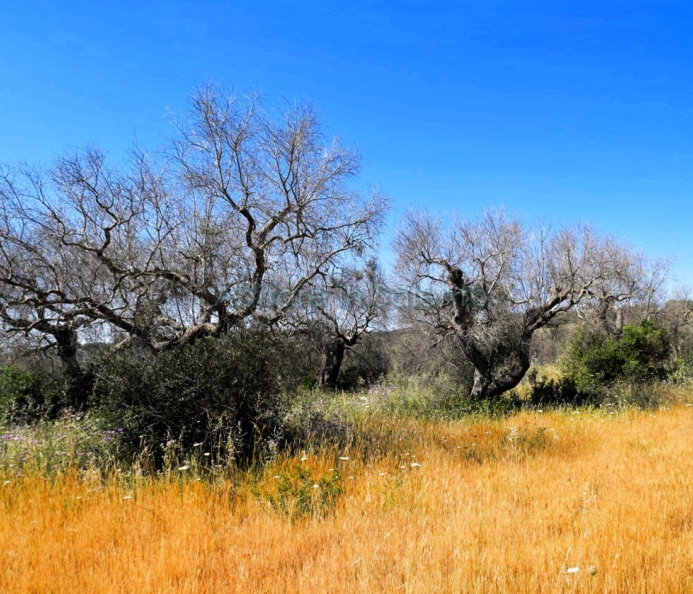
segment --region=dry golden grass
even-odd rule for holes
[[[280,467],[303,463],[320,473],[341,464],[346,491],[333,514],[322,520],[291,521],[269,511],[251,494],[250,479],[210,483],[164,478],[126,485],[121,478],[105,483],[73,473],[51,480],[35,476],[15,478],[0,491],[0,592],[34,593],[167,592],[613,592],[693,592],[693,408],[680,407],[649,413],[522,414],[500,421],[450,423],[442,425],[409,422],[415,438],[401,442],[407,448],[370,464],[357,459],[338,460],[333,453],[309,455],[307,461],[282,460],[258,478],[257,489],[269,489]],[[338,452],[356,459],[356,452]]]

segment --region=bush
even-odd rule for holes
[[[578,389],[575,382],[571,377],[549,378],[539,375],[536,369],[532,369],[527,375],[530,392],[530,401],[532,405],[538,407],[561,406],[574,406],[597,405],[601,403],[604,395],[600,390],[592,389],[582,391]]]
[[[539,406],[558,405],[600,405],[612,397],[617,386],[632,385],[639,386],[667,379],[675,370],[670,361],[670,340],[667,331],[646,319],[639,326],[625,326],[620,338],[610,338],[598,330],[585,328],[575,333],[560,361],[562,377],[555,379],[539,377],[535,369],[528,374],[532,404]],[[634,401],[645,401],[639,397]]]
[[[124,429],[123,442],[130,454],[135,456],[146,447],[154,456],[154,463],[159,466],[162,462],[162,452],[175,442],[177,451],[183,455],[196,444],[215,450],[215,459],[223,458],[246,461],[262,450],[273,438],[276,443],[281,432],[282,390],[296,383],[295,373],[288,361],[286,352],[289,346],[265,330],[237,330],[222,338],[205,338],[183,348],[156,355],[138,346],[108,353],[97,365],[96,382],[92,403],[107,423]]]
[[[5,422],[11,424],[29,423],[44,418],[54,419],[62,409],[67,407],[68,403],[67,391],[68,383],[63,374],[57,372],[51,373],[44,371],[25,371],[14,365],[0,367],[0,419]]]
[[[357,344],[347,351],[340,373],[338,381],[338,388],[345,390],[351,390],[375,384],[390,372],[390,360],[385,348],[386,335],[380,334],[365,334]]]
[[[625,326],[621,337],[612,340],[600,333],[586,331],[578,332],[570,344],[562,363],[565,375],[574,381],[579,391],[590,390],[619,381],[638,383],[666,379],[668,371],[670,344],[667,332],[646,319],[638,326]]]

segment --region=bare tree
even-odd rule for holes
[[[311,305],[325,329],[322,340],[324,356],[324,364],[319,378],[320,384],[332,387],[337,385],[340,371],[346,352],[354,347],[366,333],[384,325],[387,320],[389,302],[383,274],[376,259],[371,258],[360,267],[343,267],[328,275],[321,275],[319,283],[313,284],[311,293],[313,297]]]
[[[234,295],[235,301],[210,299],[219,327],[228,327],[251,315],[260,315],[271,324],[279,320],[299,293],[348,254],[361,252],[373,244],[381,223],[386,202],[376,194],[366,200],[350,189],[348,182],[358,172],[359,162],[356,155],[336,142],[326,143],[314,111],[307,104],[291,108],[278,119],[261,110],[253,97],[244,102],[206,86],[194,97],[192,126],[180,126],[181,137],[175,144],[175,163],[190,193],[226,215],[226,228],[233,236],[234,260],[223,276],[226,295]],[[281,288],[285,306],[277,308],[276,300],[263,312],[261,296],[265,287]],[[227,303],[235,305],[230,311]]]
[[[308,348],[319,351],[323,359],[315,375],[319,384],[332,387],[336,386],[345,355],[355,347],[367,333],[383,327],[386,323],[390,306],[383,272],[376,257],[362,257],[336,260],[318,274],[297,293],[292,292],[290,281],[269,286],[261,307],[265,314],[262,319],[286,331],[303,337]],[[273,278],[277,281],[278,275],[274,273]]]
[[[530,348],[534,332],[547,324],[556,316],[572,309],[585,310],[596,305],[651,297],[663,277],[664,268],[661,263],[650,263],[642,256],[587,227],[557,231],[541,228],[530,229],[500,213],[487,213],[480,219],[468,222],[455,221],[447,227],[433,216],[410,213],[395,241],[399,272],[412,294],[419,297],[408,309],[410,314],[429,321],[441,333],[453,334],[475,369],[472,396],[476,398],[495,397],[515,387],[530,367]]]
[[[594,307],[579,311],[582,317],[594,322],[612,338],[618,338],[622,335],[625,319],[624,305],[636,305],[644,318],[649,318],[658,308],[657,298],[662,295],[662,291],[670,265],[670,261],[652,262],[640,255],[632,254],[628,258],[624,258],[623,253],[624,247],[606,237],[602,243],[602,256],[605,262],[611,262],[608,279],[604,280],[594,287],[590,296],[596,299]]]
[[[83,300],[75,297],[70,272],[81,264],[60,245],[44,226],[35,223],[31,209],[24,202],[26,195],[15,182],[11,172],[6,170],[0,174],[0,282],[0,325],[10,337],[23,336],[25,347],[54,351],[62,362],[70,383],[69,392],[76,406],[86,390],[82,389],[87,378],[79,364],[77,354],[79,334],[90,322]],[[27,185],[39,195],[43,190],[40,179],[31,172],[26,171]]]
[[[0,295],[3,300],[3,320],[10,331],[56,336],[54,328],[70,328],[69,341],[75,347],[77,343],[77,332],[102,324],[105,331],[120,331],[132,336],[147,336],[150,329],[140,323],[143,300],[156,298],[150,289],[153,277],[141,275],[146,266],[144,259],[153,254],[147,238],[146,203],[148,195],[134,178],[106,169],[104,155],[94,149],[59,160],[51,172],[42,174],[26,168],[15,171],[5,171],[0,181],[0,196],[2,200],[0,232],[3,248],[0,254]]]
[[[360,166],[356,155],[335,141],[326,141],[314,112],[307,106],[294,107],[277,116],[253,98],[243,100],[208,85],[193,96],[190,122],[182,124],[165,161],[159,164],[142,153],[135,153],[125,170],[112,170],[101,152],[90,148],[59,160],[50,172],[37,172],[27,168],[4,172],[0,180],[0,245],[0,310],[6,330],[52,338],[51,344],[77,345],[79,331],[98,328],[112,340],[137,338],[157,351],[182,346],[204,335],[220,335],[254,316],[277,322],[289,307],[263,311],[261,296],[266,287],[280,282],[291,297],[350,252],[359,253],[373,243],[386,204],[377,194],[365,199],[349,187]]]
[[[693,349],[693,329],[691,323],[693,316],[693,301],[690,288],[680,285],[673,290],[665,304],[656,311],[655,318],[670,333],[670,342],[673,359],[689,356]]]

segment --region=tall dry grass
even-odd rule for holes
[[[158,478],[116,477],[104,481],[96,475],[67,471],[51,480],[30,472],[22,477],[8,476],[0,492],[0,593],[165,592],[614,592],[693,592],[693,408],[682,406],[652,412],[523,413],[503,420],[445,423],[383,421],[370,432],[385,436],[390,453],[378,457],[356,440],[349,451],[317,451],[278,461],[265,469],[214,480],[196,480],[191,468]],[[279,478],[296,467],[309,468],[316,478],[339,472],[345,490],[332,513],[293,521],[267,504]]]

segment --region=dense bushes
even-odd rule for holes
[[[379,334],[365,334],[355,346],[348,350],[339,375],[338,386],[341,389],[349,390],[375,384],[388,374],[391,367],[390,358],[386,349],[387,333]]]
[[[263,330],[237,330],[222,338],[206,338],[186,347],[156,355],[150,351],[136,346],[108,353],[97,365],[97,376],[92,405],[100,416],[114,429],[122,429],[124,449],[135,455],[146,446],[159,463],[164,447],[174,444],[180,452],[190,451],[195,443],[214,450],[216,459],[227,457],[242,461],[280,437],[282,401],[281,392],[296,385],[301,371],[293,367],[290,360],[291,344]]]
[[[60,410],[66,406],[68,401],[68,380],[61,372],[50,372],[42,370],[24,370],[15,365],[0,367],[0,419],[11,424],[27,423],[44,418],[51,419],[56,417]]]
[[[606,400],[616,384],[640,385],[650,382],[666,380],[679,365],[671,360],[670,336],[667,331],[646,319],[637,326],[625,326],[620,337],[611,339],[603,332],[585,327],[576,332],[568,344],[559,362],[562,374],[559,379],[539,377],[536,371],[528,375],[532,402],[537,405],[558,404],[570,404],[575,405],[592,404],[597,405]]]
[[[343,369],[341,388],[359,388],[356,393],[325,392],[314,387],[306,391],[306,378],[312,379],[321,359],[319,349],[305,349],[306,336],[254,328],[237,329],[222,337],[201,339],[188,346],[159,353],[132,342],[128,347],[94,349],[88,360],[89,372],[95,379],[88,416],[105,440],[119,442],[112,449],[122,461],[131,461],[144,453],[157,469],[179,459],[182,467],[192,457],[204,464],[233,460],[241,463],[279,452],[283,448],[296,452],[319,442],[345,449],[352,442],[359,415],[409,416],[422,418],[453,419],[475,414],[506,415],[523,405],[516,391],[503,397],[475,402],[469,395],[473,370],[455,347],[456,343],[444,344],[416,376],[390,370],[401,368],[403,359],[390,333],[368,336],[352,352]],[[650,382],[683,378],[687,368],[681,359],[673,359],[669,332],[647,320],[636,326],[626,326],[620,338],[612,338],[590,327],[576,329],[559,360],[561,374],[548,379],[532,369],[527,377],[531,404],[541,407],[556,405],[603,405],[616,402],[652,406]],[[68,384],[63,375],[38,368],[0,367],[0,408],[5,424],[20,424],[42,418],[54,418],[69,405]]]
[[[670,343],[668,333],[646,319],[638,326],[625,326],[621,337],[614,339],[605,338],[603,334],[585,331],[578,333],[570,344],[563,363],[566,374],[573,379],[579,389],[591,389],[601,385],[608,385],[620,380],[635,383],[666,379],[670,352]]]

